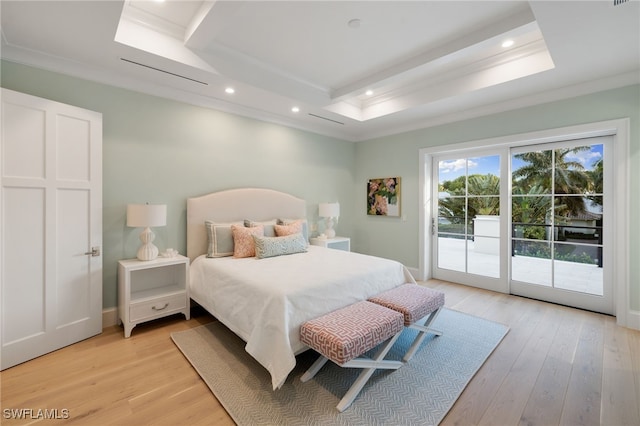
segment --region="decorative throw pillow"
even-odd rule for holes
[[[310,240],[309,239],[308,227],[308,223],[306,219],[293,219],[279,218],[281,219],[277,219],[277,224],[280,225],[291,225],[299,222],[300,223],[302,224],[302,231],[301,231],[306,241]]]
[[[275,237],[276,235],[274,227],[277,223],[275,219],[268,221],[256,221],[245,219],[244,224],[245,227],[254,227],[259,225],[263,225],[264,229],[264,236]]]
[[[255,244],[253,239],[253,235],[257,235],[262,236],[264,231],[263,226],[259,225],[254,227],[246,227],[243,225],[232,225],[231,228],[233,234],[234,246],[233,256],[237,258],[254,257],[255,255]]]
[[[291,235],[279,237],[269,237],[254,235],[253,237],[255,244],[255,254],[258,259],[305,252],[307,251],[307,243],[302,234],[300,233],[295,233]]]
[[[242,225],[242,222],[222,223],[208,220],[204,222],[208,238],[208,246],[207,257],[221,257],[232,256],[234,252],[234,243],[231,228],[232,225]]]
[[[299,221],[290,224],[284,225],[278,225],[278,224],[274,226],[276,234],[279,237],[291,235],[298,233],[302,234],[302,223]]]

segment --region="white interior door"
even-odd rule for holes
[[[0,286],[2,335],[1,369],[7,368],[99,333],[102,328],[102,217],[101,213],[102,187],[102,114],[7,90],[2,88],[2,146],[1,161],[2,191],[0,205],[2,240],[0,255],[2,262],[2,281]]]

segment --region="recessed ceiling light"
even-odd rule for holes
[[[365,95],[370,96],[371,96],[373,95],[373,91],[369,89],[369,91],[368,89],[365,93]]]
[[[292,113],[293,112],[296,113],[300,111],[299,107],[295,106],[291,108]]]
[[[231,94],[235,93],[235,89],[231,87],[227,87],[225,90],[225,91],[227,94]]]
[[[514,42],[514,41],[510,39],[503,41],[502,46],[503,48],[507,48],[513,46]]]
[[[347,24],[350,28],[355,29],[359,28],[361,24],[361,20],[359,19],[350,19]]]

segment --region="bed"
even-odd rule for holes
[[[247,220],[257,223],[271,223],[278,218],[287,221],[306,221],[307,211],[306,202],[292,195],[268,189],[242,188],[209,194],[187,200],[187,254],[191,261],[189,279],[190,297],[246,342],[245,350],[269,371],[274,389],[281,387],[296,363],[295,355],[309,349],[299,341],[299,329],[303,322],[414,280],[408,270],[398,262],[381,258],[309,245],[305,251],[293,254],[261,258],[254,257],[238,258],[231,256],[210,257],[210,230],[205,225],[206,221],[220,224],[243,223]],[[303,232],[308,239],[308,225]]]

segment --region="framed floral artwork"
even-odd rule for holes
[[[369,179],[367,185],[367,215],[374,215],[396,217],[400,217],[400,197],[401,181],[400,177],[390,177],[386,178]]]

